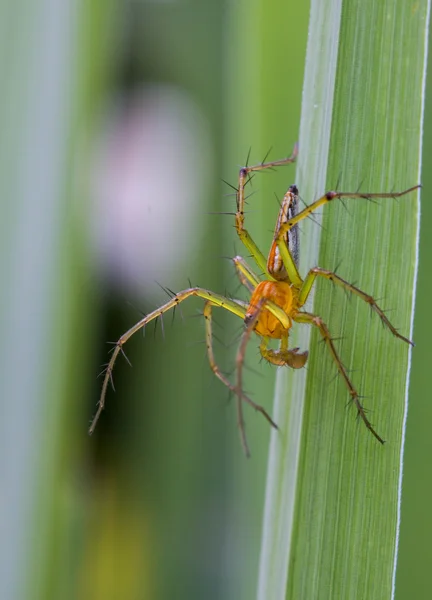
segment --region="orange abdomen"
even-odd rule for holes
[[[246,315],[245,320],[253,316],[260,303],[264,299],[269,300],[284,310],[288,316],[291,312],[293,301],[291,286],[287,283],[282,281],[263,281],[254,289]],[[287,330],[275,316],[264,307],[260,313],[254,330],[260,335],[278,339],[280,339]]]

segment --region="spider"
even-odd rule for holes
[[[246,455],[250,455],[246,436],[243,415],[243,402],[251,406],[265,417],[272,427],[278,427],[264,408],[249,398],[243,391],[242,372],[247,344],[253,332],[260,338],[259,349],[262,357],[271,364],[299,369],[305,366],[308,358],[308,351],[301,352],[299,348],[289,348],[289,333],[293,323],[312,325],[319,331],[347,388],[358,415],[375,438],[383,445],[384,441],[375,430],[368,418],[359,396],[337,352],[328,327],[320,316],[302,310],[317,278],[324,278],[358,297],[368,304],[394,336],[409,344],[414,345],[408,338],[401,335],[388,319],[373,297],[345,280],[334,272],[317,267],[312,267],[303,279],[298,270],[299,247],[298,238],[298,224],[322,206],[343,197],[350,199],[361,198],[369,200],[381,198],[398,198],[418,189],[419,185],[394,193],[368,193],[329,191],[299,212],[299,193],[296,185],[291,185],[282,200],[269,253],[266,259],[244,226],[245,187],[253,173],[292,163],[296,160],[298,149],[297,143],[291,156],[277,161],[263,162],[254,166],[240,168],[236,196],[235,228],[239,237],[264,277],[263,281],[255,274],[242,257],[237,256],[232,259],[240,281],[251,294],[249,303],[227,297],[199,287],[192,287],[171,295],[170,300],[141,319],[119,338],[115,345],[105,371],[98,407],[89,429],[91,435],[105,406],[107,390],[118,354],[124,354],[123,347],[130,338],[149,323],[193,295],[204,300],[205,337],[210,368],[218,379],[237,397],[237,420],[242,444]],[[212,320],[213,307],[222,308],[243,319],[245,326],[236,356],[236,383],[232,383],[221,370],[216,362],[213,349]],[[270,339],[280,340],[279,349],[275,350],[269,347]]]

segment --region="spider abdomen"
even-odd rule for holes
[[[264,300],[269,300],[278,306],[289,316],[292,310],[293,302],[293,296],[291,287],[288,283],[281,281],[270,281],[266,280],[259,283],[252,294],[249,306],[245,316],[245,322],[254,317],[257,310]],[[279,320],[268,310],[264,307],[260,312],[256,322],[255,330],[259,335],[269,337],[280,340],[287,330]]]

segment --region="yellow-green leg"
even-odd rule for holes
[[[235,226],[240,239],[257,264],[261,272],[271,279],[273,279],[269,274],[267,270],[267,263],[266,259],[244,226],[245,187],[251,173],[256,172],[275,167],[289,164],[295,161],[298,151],[298,146],[296,144],[290,157],[276,161],[269,162],[247,167],[242,167],[239,172],[239,178],[237,192],[236,196],[237,208],[235,219]]]
[[[199,297],[231,312],[239,317],[243,320],[245,315],[245,309],[241,304],[210,291],[202,288],[195,287],[187,289],[176,294],[166,303],[157,309],[147,315],[139,321],[119,338],[115,345],[109,362],[106,369],[97,410],[89,429],[89,433],[92,434],[103,409],[104,409],[107,390],[109,381],[112,381],[112,375],[114,366],[119,353],[123,351],[123,347],[130,338],[137,332],[143,328],[150,322],[176,306],[191,296],[195,296]]]
[[[299,312],[292,318],[299,323],[306,323],[314,326],[318,328],[327,347],[335,363],[337,368],[345,383],[359,416],[363,421],[366,426],[376,439],[383,445],[384,441],[378,434],[367,417],[365,410],[360,401],[359,395],[350,379],[344,366],[336,350],[328,328],[319,316],[304,312]]]
[[[246,262],[241,256],[235,256],[232,260],[235,267],[236,273],[242,285],[246,287],[252,294],[255,288],[260,282],[259,278],[255,274]]]
[[[286,271],[290,282],[295,288],[299,289],[302,285],[303,281],[298,271],[297,266],[293,257],[290,251],[283,238],[277,239],[278,248]]]
[[[302,220],[308,217],[320,207],[336,199],[342,198],[353,199],[357,198],[370,200],[391,198],[394,199],[401,197],[420,188],[420,184],[400,192],[388,193],[361,193],[345,192],[329,191],[320,198],[305,208],[296,215],[281,226],[279,230],[279,239],[282,240],[286,233]]]
[[[374,312],[378,314],[383,324],[390,330],[393,335],[409,344],[414,345],[412,341],[400,334],[396,328],[391,323],[383,311],[376,302],[373,297],[348,282],[333,272],[316,267],[311,269],[305,279],[299,294],[299,307],[302,307],[306,302],[315,281],[316,277],[321,277],[330,281],[341,287],[347,291],[351,292],[360,298],[369,305]]]
[[[291,185],[284,196],[281,205],[275,229],[273,241],[269,254],[267,264],[268,272],[276,279],[285,281],[287,280],[297,289],[301,287],[302,279],[297,269],[299,254],[298,226],[294,225],[291,229],[286,231],[281,237],[280,233],[281,227],[296,215],[299,201],[299,194],[298,189],[295,185]]]

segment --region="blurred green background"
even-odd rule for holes
[[[133,369],[121,357],[114,374],[116,393],[109,391],[106,410],[92,439],[86,433],[97,403],[101,382],[96,376],[107,359],[109,345],[144,314],[167,300],[158,283],[176,291],[195,284],[221,292],[240,293],[231,265],[224,257],[243,252],[233,234],[233,217],[213,213],[232,211],[236,203],[222,177],[235,185],[238,169],[251,149],[251,161],[260,162],[270,148],[272,159],[289,155],[298,134],[309,3],[255,0],[234,2],[188,0],[174,2],[21,0],[0,6],[0,26],[4,49],[0,63],[3,86],[0,139],[2,326],[0,373],[2,492],[1,496],[0,597],[7,599],[137,599],[200,598],[249,599],[255,596],[269,430],[264,420],[247,409],[246,417],[252,460],[245,460],[238,439],[233,402],[207,366],[200,302],[194,300],[135,338],[125,347]],[[397,598],[429,598],[431,516],[429,508],[432,406],[428,376],[431,332],[429,302],[432,242],[427,228],[432,216],[428,201],[429,171],[424,169],[421,253],[406,451]],[[247,221],[259,246],[267,250],[279,199],[295,176],[293,167],[256,178]],[[241,322],[224,314],[215,314],[218,361],[229,372]],[[254,347],[250,353],[247,387],[271,410],[275,370],[258,362]],[[432,149],[431,94],[425,116],[424,165]]]

